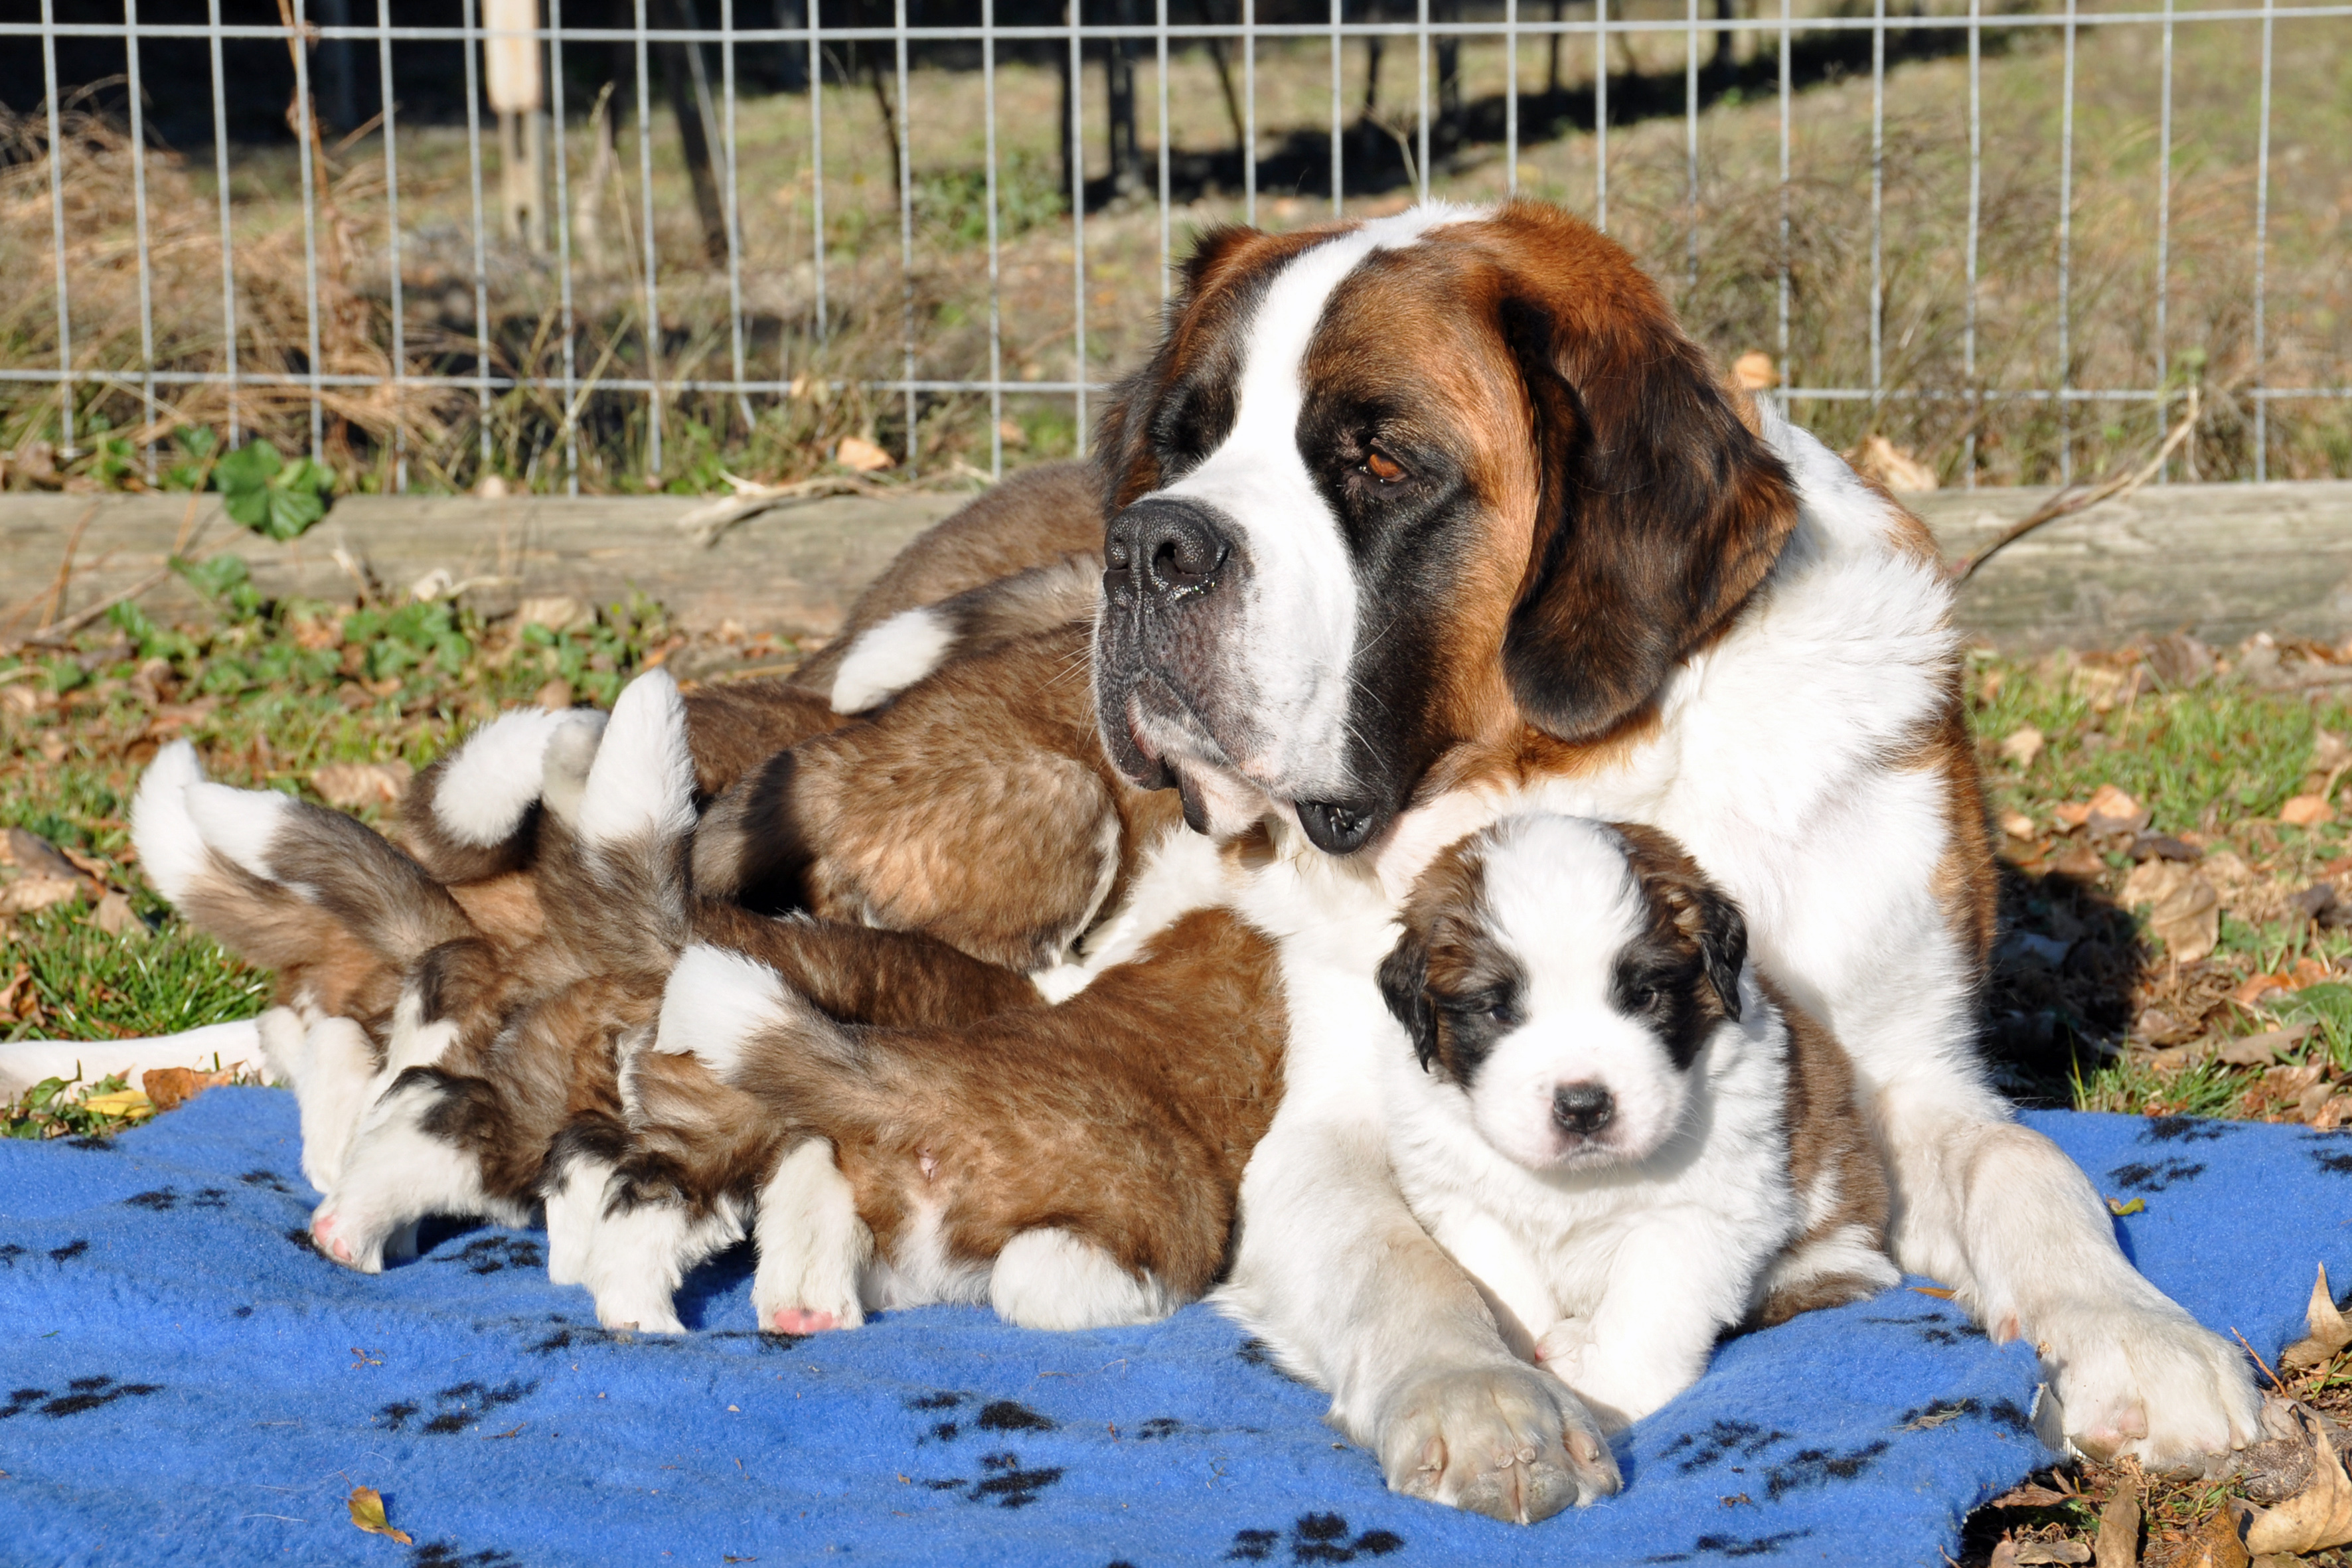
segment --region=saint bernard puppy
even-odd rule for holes
[[[1614,1470],[1562,1444],[1590,1423],[1565,1384],[1518,1358],[1473,1281],[1414,1217],[1389,1162],[1381,1066],[1396,1038],[1373,972],[1393,942],[1392,910],[1435,851],[1505,815],[1534,808],[1667,831],[1746,912],[1756,960],[1849,1053],[1864,1112],[1890,1164],[1897,1261],[1948,1285],[1995,1338],[2033,1342],[2049,1378],[2042,1420],[2086,1451],[2165,1466],[2248,1441],[2258,1405],[2248,1363],[2132,1270],[2093,1184],[2045,1138],[2017,1124],[1978,1057],[1978,1002],[1994,923],[1994,871],[1964,715],[1950,586],[1923,526],[1811,436],[1727,388],[1624,250],[1561,210],[1522,201],[1486,210],[1430,205],[1393,217],[1283,235],[1219,229],[1199,243],[1156,356],[1124,385],[1102,432],[1110,518],[1094,658],[1097,710],[1111,759],[1138,784],[1179,789],[1188,821],[1217,837],[1274,822],[1277,841],[1237,907],[1280,939],[1291,1022],[1284,1101],[1244,1177],[1242,1232],[1222,1303],[1331,1396],[1334,1423],[1378,1451],[1392,1487],[1512,1520],[1535,1520],[1614,1485]]]
[[[1387,1054],[1387,1146],[1400,1190],[1416,1218],[1480,1288],[1507,1341],[1569,1384],[1607,1432],[1657,1410],[1700,1376],[1721,1333],[1869,1297],[1899,1282],[1885,1247],[1888,1189],[1853,1097],[1852,1073],[1837,1044],[1748,965],[1742,914],[1663,833],[1533,813],[1507,818],[1442,853],[1405,901],[1401,939],[1378,972],[1387,1005],[1412,1036],[1412,1049]]]

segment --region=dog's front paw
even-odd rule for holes
[[[1512,1363],[1431,1374],[1406,1387],[1389,1405],[1381,1423],[1378,1447],[1389,1486],[1400,1492],[1513,1522],[1532,1523],[1571,1506],[1584,1506],[1620,1489],[1617,1464],[1590,1412],[1561,1382],[1536,1369]]]
[[[2058,1399],[2063,1435],[2075,1448],[2104,1462],[2126,1456],[2157,1471],[2196,1463],[2204,1456],[2243,1447],[2257,1437],[2261,1402],[2250,1365],[2239,1348],[2202,1327],[2168,1301],[2152,1304],[2068,1304],[2034,1325],[2052,1394]]]

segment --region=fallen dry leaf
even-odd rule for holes
[[[835,453],[835,459],[841,466],[861,473],[879,471],[895,466],[895,459],[878,445],[856,436],[848,436],[841,439]]]
[[[338,808],[349,810],[373,805],[393,805],[402,799],[414,771],[404,760],[382,763],[339,763],[323,765],[310,773],[310,782],[322,798]]]
[[[2238,1538],[2236,1523],[2226,1510],[2219,1510],[2204,1521],[2179,1554],[2170,1559],[2169,1568],[2250,1568],[2251,1557]]]
[[[2021,813],[2011,812],[2001,816],[2000,825],[2003,832],[2011,837],[2021,841],[2030,841],[2036,837],[2037,825],[2032,817]]]
[[[2029,768],[2046,745],[2045,737],[2038,728],[2028,723],[2013,731],[2000,742],[1999,750],[2001,756],[2011,763],[2021,771]]]
[[[184,1068],[166,1068],[151,1069],[142,1074],[141,1086],[159,1111],[169,1111],[194,1098],[208,1089],[235,1083],[236,1072],[234,1067],[211,1073],[204,1073]]]
[[[2189,865],[2167,859],[2151,859],[2137,864],[2126,877],[2119,899],[2127,909],[2159,904],[2168,898],[2196,874]]]
[[[1771,356],[1760,351],[1751,351],[1738,356],[1731,364],[1734,377],[1742,388],[1751,392],[1766,389],[1777,384],[1779,377]]]
[[[2121,833],[2137,833],[2148,825],[2151,814],[2133,797],[2110,783],[2100,786],[2087,804],[2085,826],[2094,836],[2102,837]]]
[[[82,1103],[89,1110],[109,1117],[132,1119],[153,1115],[156,1105],[142,1090],[127,1089],[89,1096]]]
[[[2090,1547],[2078,1541],[2042,1541],[2018,1543],[2013,1560],[2021,1568],[2034,1568],[2038,1565],[2053,1564],[2078,1564],[2089,1562],[2093,1554]]]
[[[2221,904],[2218,893],[2201,874],[2191,871],[2186,879],[2151,910],[2148,928],[2164,942],[2168,956],[2180,964],[2192,963],[2210,954],[2219,943]]]
[[[2323,1263],[2319,1268],[2307,1309],[2308,1337],[2286,1348],[2282,1353],[2282,1368],[2297,1371],[2322,1363],[2352,1343],[2352,1328],[2335,1304]]]
[[[2084,881],[2094,881],[2102,877],[2108,868],[2097,852],[2086,845],[2078,844],[2068,848],[2050,862],[2049,869]]]
[[[2332,822],[2336,815],[2325,796],[2317,795],[2300,795],[2290,798],[2283,804],[2279,813],[2279,820],[2285,825],[2306,828]]]
[[[2289,976],[2280,973],[2258,973],[2249,978],[2231,993],[2232,999],[2243,1006],[2252,1007],[2271,990],[2286,990],[2293,989]]]
[[[2053,807],[2053,814],[2063,827],[2070,831],[2083,826],[2091,814],[2092,809],[2088,803],[2061,802]]]
[[[2017,1568],[2019,1545],[2015,1542],[2005,1537],[1994,1546],[1989,1561],[1989,1568]]]
[[[348,1504],[351,1521],[361,1531],[385,1536],[404,1545],[413,1544],[412,1536],[390,1524],[383,1499],[376,1489],[362,1486],[354,1489],[350,1497]]]
[[[521,626],[538,625],[552,632],[563,632],[593,624],[593,610],[583,602],[569,595],[557,595],[523,598],[517,606],[517,623]]]
[[[574,692],[570,681],[558,678],[544,683],[534,695],[534,703],[542,709],[554,711],[561,711],[572,706]]]
[[[2334,978],[2334,973],[2326,963],[2315,958],[2306,957],[2297,960],[2290,973],[2292,989],[2299,990],[2311,985],[2324,983]]]
[[[2136,1568],[2141,1512],[2136,1489],[2127,1481],[2118,1482],[2101,1514],[2094,1552],[2096,1568]]]
[[[118,890],[109,889],[100,900],[87,919],[108,935],[144,938],[152,934],[145,922],[139,919],[126,895]]]
[[[79,899],[86,890],[86,882],[78,876],[68,878],[37,872],[16,879],[0,889],[0,914],[27,913]]]
[[[2316,1413],[2298,1402],[2294,1407],[2293,1417],[2311,1452],[2313,1471],[2301,1492],[2270,1509],[2241,1503],[2242,1541],[2250,1555],[2308,1552],[2352,1542],[2352,1483]]]
[[[2231,1041],[2217,1053],[2218,1059],[2227,1065],[2242,1067],[2266,1066],[2274,1061],[2283,1051],[2298,1043],[2312,1031],[2313,1024],[2305,1023],[2287,1029],[2265,1031]]]

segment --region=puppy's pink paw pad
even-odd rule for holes
[[[310,1229],[314,1243],[338,1259],[348,1263],[352,1258],[351,1243],[346,1239],[336,1237],[334,1234],[337,1223],[336,1216],[329,1215],[314,1218]]]
[[[793,1334],[808,1334],[836,1330],[840,1326],[838,1317],[832,1312],[798,1309],[779,1309],[771,1315],[770,1328],[772,1331]]]

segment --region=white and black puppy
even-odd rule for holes
[[[1405,931],[1379,971],[1384,998],[1414,1042],[1388,1064],[1389,1146],[1396,1177],[1413,1215],[1476,1282],[1512,1348],[1555,1372],[1611,1431],[1657,1410],[1699,1377],[1723,1331],[1868,1297],[1899,1280],[1886,1247],[1887,1184],[1853,1100],[1850,1068],[1834,1041],[1748,965],[1742,913],[1667,836],[1652,829],[1532,812],[1507,817],[1444,851],[1421,877],[1402,914]]]

